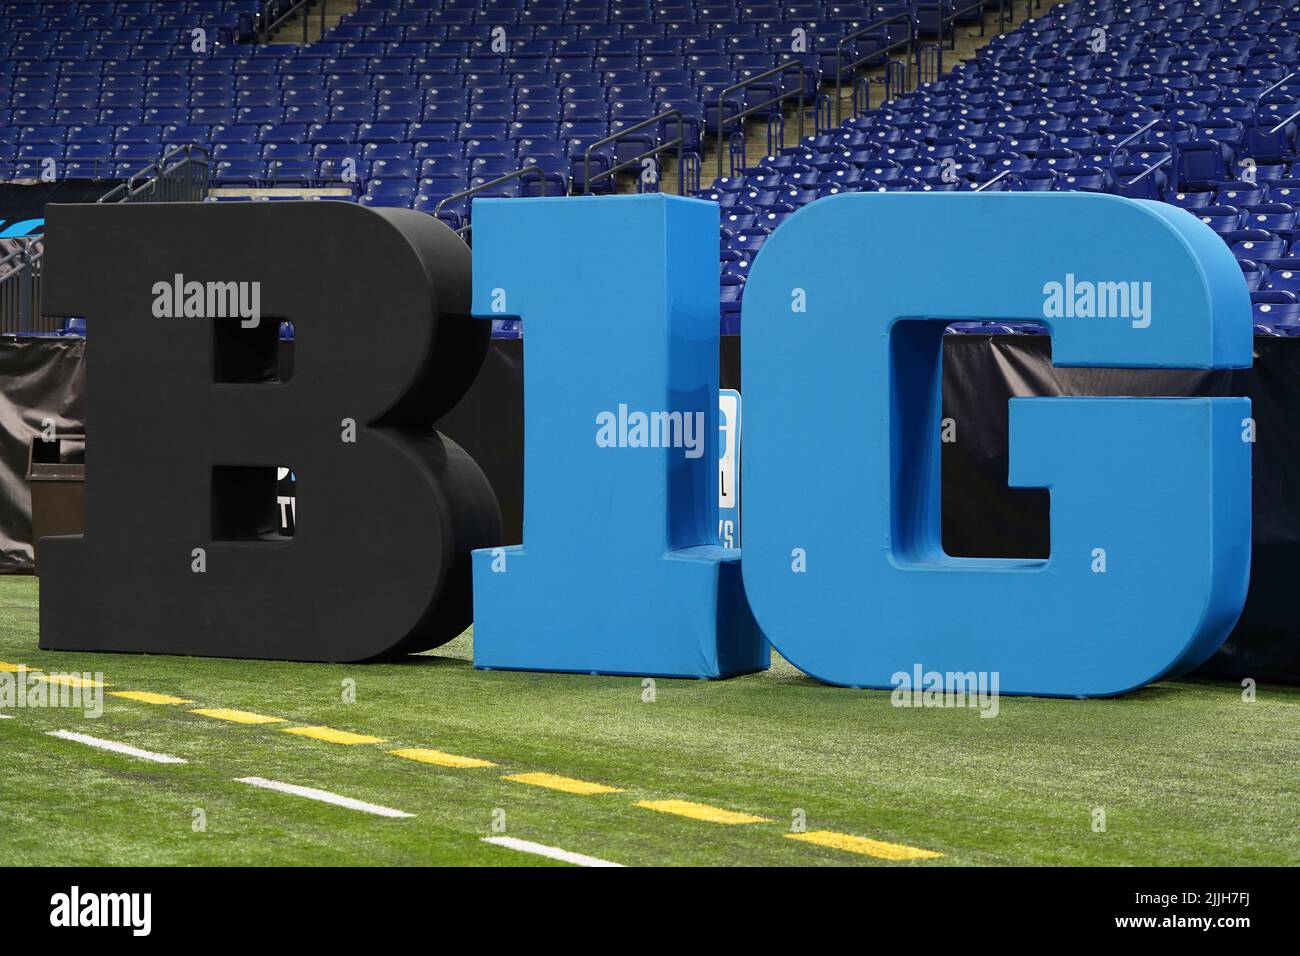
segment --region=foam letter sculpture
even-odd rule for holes
[[[718,207],[712,203],[659,195],[633,197],[483,200],[474,202],[474,314],[485,319],[519,316],[524,328],[524,528],[522,545],[474,553],[475,663],[477,667],[715,678],[765,668],[770,654],[744,599],[738,552],[717,546],[717,461],[719,360]]]
[[[1046,560],[954,559],[943,552],[940,527],[940,377],[943,328],[954,320],[1040,321],[1049,326],[1057,365],[1209,368],[1248,367],[1252,359],[1252,309],[1235,260],[1221,240],[1187,212],[1167,205],[1092,194],[875,194],[838,195],[806,206],[775,231],[756,258],[744,295],[742,352],[746,407],[744,581],[756,618],[777,649],[803,671],[833,684],[885,688],[918,667],[943,674],[946,688],[971,672],[998,673],[1003,693],[1079,696],[1118,694],[1198,665],[1224,640],[1244,604],[1250,548],[1250,444],[1242,439],[1250,405],[1245,398],[1023,398],[1010,401],[1010,485],[1051,489],[1050,555]],[[948,409],[961,440],[961,409]]]
[[[469,388],[486,352],[489,328],[469,317],[470,254],[455,233],[425,214],[327,202],[53,206],[48,212],[46,312],[87,318],[87,467],[85,534],[41,540],[41,647],[54,649],[123,651],[316,661],[356,661],[434,646],[456,636],[471,622],[470,550],[500,541],[500,515],[492,488],[469,455],[429,426]],[[275,485],[280,466],[296,474],[297,518],[292,538],[280,537]],[[282,380],[277,354],[280,321],[293,321],[296,333],[293,374]]]

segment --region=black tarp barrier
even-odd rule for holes
[[[1239,370],[1062,369],[1050,365],[1050,339],[1045,336],[946,335],[942,414],[955,420],[956,441],[943,445],[943,536],[946,552],[955,556],[1046,556],[1048,545],[1048,492],[1008,488],[1008,401],[1012,396],[1090,394],[1240,396],[1251,397],[1257,432],[1253,471],[1253,547],[1250,591],[1242,618],[1225,645],[1200,671],[1207,676],[1300,682],[1300,614],[1291,602],[1293,569],[1300,566],[1300,517],[1290,497],[1289,475],[1300,476],[1300,396],[1300,339],[1256,337],[1254,368]],[[42,419],[53,416],[60,432],[82,430],[84,340],[47,338],[0,339],[0,399],[0,572],[31,571],[30,498],[25,479],[28,443],[38,435]],[[477,380],[461,402],[435,425],[476,458],[499,498],[507,542],[522,540],[523,349],[521,340],[494,340]],[[721,351],[721,387],[740,389],[739,338],[723,337]],[[281,378],[287,377],[293,362],[292,341],[281,346]],[[93,435],[88,436],[88,474],[93,475]]]
[[[77,434],[84,427],[84,338],[0,337],[0,573],[29,573],[33,567],[31,497],[26,475],[30,443],[40,437],[46,421],[52,419],[55,434]]]
[[[944,549],[953,556],[1045,557],[1048,552],[1048,491],[1008,488],[1008,399],[1019,396],[1092,395],[1173,396],[1244,396],[1251,399],[1256,432],[1252,480],[1253,533],[1250,587],[1242,618],[1224,645],[1200,670],[1202,675],[1300,683],[1300,604],[1293,602],[1296,570],[1300,565],[1300,506],[1291,497],[1290,478],[1300,473],[1300,339],[1256,336],[1253,369],[1231,370],[1072,369],[1052,367],[1049,336],[946,335],[943,376],[943,415],[955,421],[956,441],[942,446],[942,517]]]

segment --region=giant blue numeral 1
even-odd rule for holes
[[[1223,641],[1245,602],[1250,542],[1249,402],[1239,398],[1024,398],[1010,403],[1010,484],[1051,489],[1050,555],[1046,560],[958,559],[942,552],[939,514],[939,463],[942,426],[961,442],[961,409],[941,424],[940,367],[943,326],[960,319],[1037,320],[1048,324],[1058,365],[1216,368],[1249,366],[1252,356],[1252,313],[1237,265],[1222,241],[1190,214],[1171,206],[1090,194],[880,194],[839,195],[807,206],[778,229],[756,258],[744,297],[742,352],[746,407],[744,581],[756,618],[776,647],[798,667],[827,682],[885,688],[918,669],[940,673],[949,687],[972,672],[998,672],[1002,692],[1054,695],[1114,695],[1199,664]]]
[[[703,677],[720,677],[767,667],[769,651],[748,610],[741,581],[739,551],[717,547],[718,325],[717,239],[720,213],[714,203],[648,194],[643,197],[481,200],[474,203],[473,312],[482,319],[520,316],[524,329],[524,542],[519,546],[474,553],[475,663],[478,667]]]

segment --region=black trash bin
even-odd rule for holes
[[[39,543],[41,537],[84,532],[85,435],[66,435],[47,442],[41,435],[31,441],[27,473],[32,501],[32,526],[36,571],[39,575]]]

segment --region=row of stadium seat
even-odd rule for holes
[[[656,28],[631,37],[638,18],[626,9],[601,5],[601,23],[569,18],[569,5],[556,5],[560,22],[538,22],[511,33],[506,54],[481,55],[494,42],[479,34],[468,40],[375,42],[327,38],[309,47],[268,46],[219,51],[207,58],[133,47],[125,60],[89,60],[65,55],[103,52],[46,45],[14,45],[0,62],[0,118],[18,131],[10,148],[0,138],[0,159],[8,158],[10,175],[31,176],[41,161],[68,162],[76,175],[85,171],[86,151],[68,144],[89,140],[129,147],[93,157],[96,163],[130,161],[151,138],[157,151],[189,140],[214,145],[357,144],[358,190],[374,197],[366,177],[393,178],[360,156],[372,145],[405,142],[420,150],[435,142],[463,141],[466,159],[509,158],[546,167],[561,189],[585,182],[578,173],[589,146],[668,108],[681,109],[686,149],[698,151],[706,126],[717,118],[716,96],[742,74],[757,75],[778,62],[794,62],[794,53],[771,52],[791,43],[786,28],[804,30],[804,21],[782,19],[807,15],[824,25],[810,31],[813,45],[830,44],[860,24],[845,17],[872,14],[866,6],[809,5],[745,9],[745,17],[774,16],[710,35],[718,24],[737,18],[705,7],[676,23],[673,11],[655,6]],[[332,181],[339,164],[248,154],[216,158],[213,171],[220,185]],[[642,136],[592,154],[592,173],[597,175],[667,137],[663,130],[647,130]],[[794,73],[752,93],[729,95],[722,112],[728,117],[794,82]],[[476,178],[468,166],[447,180],[455,192]],[[810,96],[816,85],[812,54],[806,84]],[[423,169],[402,175],[410,181],[429,178]],[[404,187],[387,194],[417,197],[418,190]],[[608,177],[596,189],[614,188]],[[552,161],[568,157],[568,169]],[[454,17],[439,26],[451,31]],[[350,31],[349,18],[336,29]],[[541,188],[534,179],[523,188]]]
[[[0,38],[0,53],[16,48],[22,51],[39,50],[55,36],[60,44],[170,42],[184,29],[187,42],[191,38],[188,31],[200,25],[220,42],[251,42],[256,39],[256,28],[263,5],[259,0],[176,0],[172,2],[151,2],[147,0],[126,0],[122,2],[60,3],[9,1],[4,12],[6,31]]]
[[[164,146],[192,141],[210,146],[217,185],[351,185],[357,202],[436,210],[454,227],[468,221],[471,205],[445,199],[529,164],[538,166],[548,190],[584,188],[577,167],[594,143],[668,107],[680,109],[690,125],[685,148],[702,153],[705,132],[717,126],[722,91],[775,65],[803,64],[803,103],[815,104],[819,82],[835,78],[835,48],[846,34],[901,11],[920,23],[953,4],[614,3],[573,0],[524,4],[498,0],[368,0],[313,46],[225,47],[206,57],[157,50],[141,37],[103,38],[102,31],[131,27],[99,23],[10,31],[0,45],[0,151],[14,172],[30,173],[46,159],[81,168],[155,158]],[[1300,91],[1300,6],[1293,0],[1074,0],[995,39],[970,63],[744,168],[743,161],[698,194],[722,205],[720,252],[724,327],[735,329],[749,265],[771,231],[803,204],[837,192],[871,190],[1092,190],[1171,202],[1199,214],[1232,248],[1255,295],[1258,319],[1289,328],[1295,291],[1288,286],[1299,208],[1295,144]],[[794,69],[724,99],[722,118],[784,92],[800,93]],[[596,173],[671,138],[673,130],[662,127],[592,154]],[[844,45],[844,61],[868,55],[900,34],[894,27]],[[530,195],[542,190],[542,176],[503,182],[484,195]],[[128,46],[126,58],[72,59],[69,50],[94,50],[106,42]],[[790,46],[804,30],[807,53]]]
[[[1293,3],[1215,0],[1130,4],[1109,0],[1077,0],[994,40],[977,59],[920,88],[730,176],[721,178],[700,194],[724,205],[721,244],[724,326],[735,329],[749,264],[775,225],[807,201],[837,192],[859,190],[1063,189],[1100,191],[1169,202],[1191,210],[1219,232],[1241,263],[1260,324],[1289,332],[1300,319],[1292,277],[1300,170],[1296,167],[1300,9]],[[1108,41],[1104,50],[1089,45],[1099,28]]]

